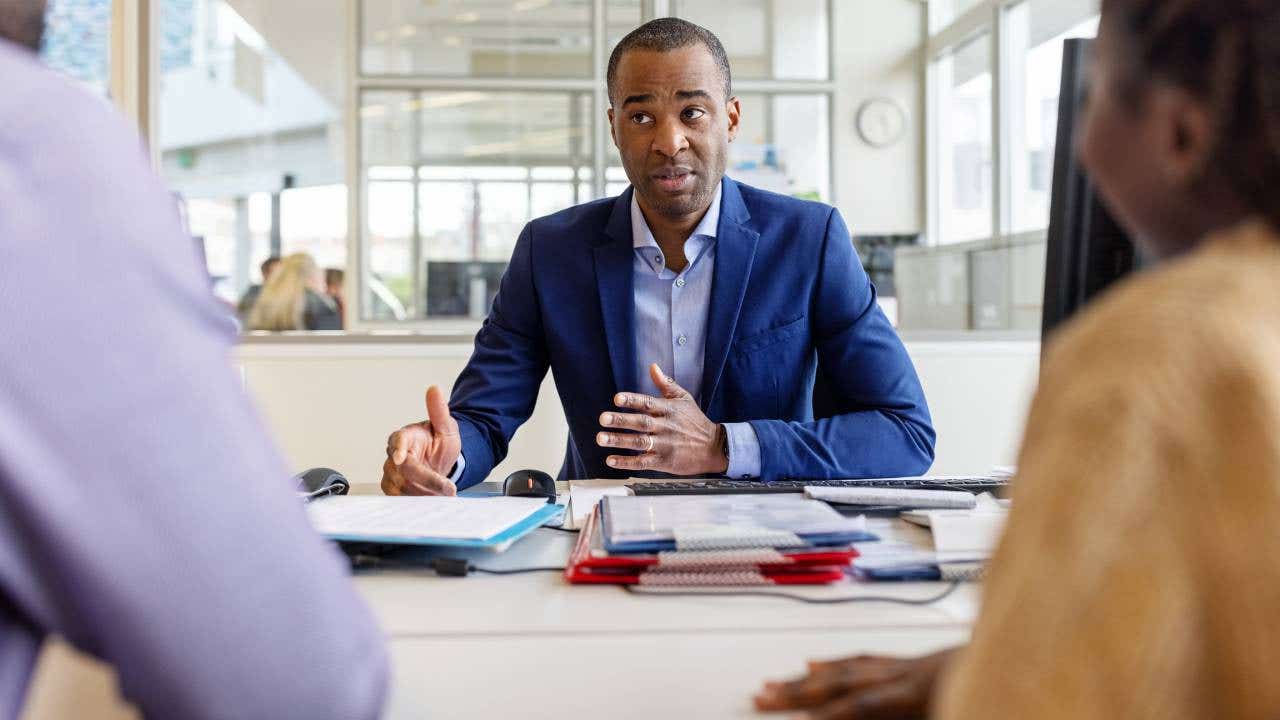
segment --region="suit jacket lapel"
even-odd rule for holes
[[[709,409],[715,397],[728,353],[731,347],[760,235],[745,224],[750,216],[738,190],[737,183],[725,177],[723,181],[721,214],[718,230],[709,312],[708,330],[705,344],[704,371],[701,393],[701,404],[704,411]]]
[[[636,391],[633,280],[633,252],[630,214],[631,188],[616,200],[603,236],[594,249],[595,270],[606,342],[615,382],[615,391]]]

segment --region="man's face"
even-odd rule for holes
[[[724,97],[724,81],[709,51],[700,44],[665,52],[634,50],[626,53],[618,62],[609,116],[613,139],[642,208],[675,219],[706,211],[726,168],[728,145],[737,135],[740,111],[738,99]]]
[[[23,45],[34,51],[38,51],[43,37],[46,0],[0,0],[0,38]]]

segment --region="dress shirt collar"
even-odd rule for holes
[[[716,237],[721,208],[723,179],[717,185],[711,203],[703,217],[691,233],[690,238],[701,236],[712,238]],[[633,242],[633,248],[652,247],[658,246],[640,208],[633,189],[630,208]]]

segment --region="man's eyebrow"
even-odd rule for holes
[[[684,100],[699,98],[709,100],[713,99],[711,95],[706,91],[698,89],[699,90],[681,90],[676,92],[677,99]]]
[[[649,102],[655,99],[653,94],[639,94],[637,95],[632,95],[625,98],[622,104],[623,108],[629,104]]]

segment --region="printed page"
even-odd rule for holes
[[[307,511],[313,525],[322,535],[345,536],[372,536],[409,539],[434,538],[438,539],[483,540],[498,534],[527,518],[547,504],[542,498],[496,497],[395,497],[373,496],[333,496],[307,504]]]

